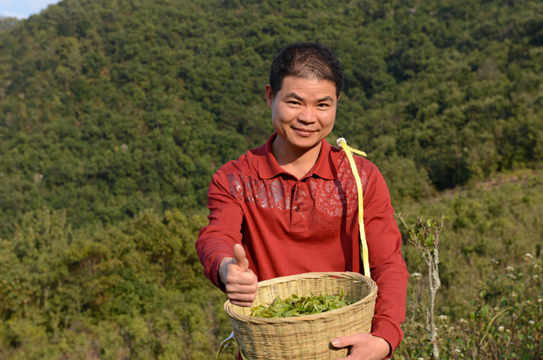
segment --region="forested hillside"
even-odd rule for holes
[[[442,287],[438,295],[440,351],[443,359],[543,359],[543,180],[543,2],[454,0],[437,1],[321,0],[309,1],[203,0],[65,0],[26,20],[0,19],[0,359],[70,359],[210,359],[231,329],[222,307],[226,297],[205,279],[193,246],[199,230],[206,222],[206,192],[212,174],[225,162],[264,142],[273,131],[263,93],[272,59],[282,47],[295,41],[318,41],[330,47],[342,62],[346,77],[331,144],[341,133],[353,147],[366,151],[369,159],[379,166],[391,190],[393,204],[412,224],[419,214],[427,218],[446,216],[441,248]],[[408,295],[415,305],[427,300],[426,264],[405,236],[402,250],[412,276]],[[408,318],[403,328],[407,337],[394,356],[395,360],[430,358],[428,335],[410,320],[412,309],[408,302]],[[235,350],[229,350],[226,359],[235,360]]]
[[[203,277],[194,246],[198,230],[208,220],[202,216],[187,216],[178,210],[168,211],[163,215],[145,212],[128,221],[113,225],[74,229],[68,224],[65,212],[41,210],[25,214],[21,225],[16,225],[14,237],[0,241],[0,360],[80,360],[163,359],[212,360],[221,342],[230,334],[231,328],[222,306],[227,297]],[[450,190],[429,201],[403,206],[410,224],[419,213],[427,218],[447,214],[445,232],[442,237],[440,270],[443,284],[436,303],[442,359],[541,359],[543,355],[543,266],[541,239],[543,235],[543,181],[539,175],[521,174],[516,178],[498,179],[493,185],[467,190]],[[406,243],[402,250],[411,274],[404,341],[394,356],[396,360],[431,358],[428,334],[409,321],[412,315],[411,300],[427,299],[426,266],[418,251]],[[234,346],[225,359],[236,360]]]
[[[10,17],[6,17],[0,16],[0,31],[4,31],[12,28],[17,24],[19,20],[16,18]]]
[[[283,46],[294,41],[320,41],[335,50],[345,69],[346,81],[332,142],[340,132],[355,146],[366,151],[386,175],[396,204],[406,199],[418,199],[439,190],[482,179],[495,172],[520,167],[536,167],[543,158],[543,4],[537,1],[457,1],[408,3],[404,1],[226,1],[66,0],[0,33],[0,210],[3,236],[13,232],[13,226],[25,212],[45,206],[66,211],[70,224],[114,223],[149,208],[160,211],[175,208],[199,212],[205,203],[209,177],[222,163],[265,141],[271,132],[269,113],[262,96],[272,58]]]

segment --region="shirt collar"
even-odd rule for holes
[[[315,175],[321,178],[331,180],[337,177],[338,162],[337,149],[333,148],[327,141],[323,139],[320,153],[316,163],[310,171],[305,177],[309,177]],[[272,153],[272,144],[277,136],[275,132],[261,148],[258,161],[258,170],[260,178],[265,179],[269,179],[286,172],[280,167]]]

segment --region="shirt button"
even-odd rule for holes
[[[299,206],[298,208],[297,206],[295,209],[296,212],[299,212],[300,210]]]

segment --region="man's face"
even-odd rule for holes
[[[334,125],[337,106],[336,87],[333,82],[326,80],[317,80],[288,76],[283,79],[282,89],[275,95],[271,89],[270,85],[266,85],[266,99],[268,107],[272,110],[272,124],[282,143],[294,150],[308,150],[320,144],[321,140],[327,136],[332,130]]]

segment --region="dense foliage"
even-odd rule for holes
[[[543,266],[542,255],[543,220],[543,179],[540,174],[519,173],[495,178],[491,181],[480,183],[476,188],[448,191],[433,200],[407,206],[403,210],[411,214],[437,215],[446,214],[446,229],[440,240],[440,272],[442,287],[438,292],[437,313],[440,319],[439,338],[442,358],[451,359],[471,358],[476,359],[538,359],[543,357]],[[406,322],[403,327],[406,337],[397,354],[397,359],[430,359],[431,347],[427,332],[414,323],[425,324],[426,320],[418,306],[427,303],[428,293],[428,270],[419,250],[407,243],[402,250],[411,274]],[[417,217],[411,215],[413,224]]]
[[[210,359],[230,332],[230,325],[221,306],[227,298],[204,278],[193,246],[199,228],[206,222],[204,216],[187,216],[176,210],[161,215],[145,212],[128,221],[112,226],[71,229],[64,212],[40,210],[26,214],[11,239],[0,241],[0,359]],[[410,214],[447,214],[445,231],[441,238],[441,270],[443,285],[437,301],[437,314],[441,318],[439,331],[442,359],[457,359],[471,357],[477,359],[533,359],[543,356],[543,268],[541,238],[543,234],[543,180],[538,175],[507,178],[473,189],[448,191],[432,201],[406,206],[404,210]],[[403,328],[407,338],[397,351],[396,359],[429,358],[430,346],[426,333],[411,322],[412,308],[408,302],[408,316]],[[411,275],[409,297],[416,302],[427,296],[426,266],[415,248],[407,244],[402,249]],[[226,359],[235,360],[233,349],[229,350]]]
[[[446,216],[446,230],[442,237],[440,269],[443,284],[437,298],[443,359],[543,358],[543,286],[542,282],[543,184],[539,168],[543,157],[543,4],[539,1],[362,1],[146,0],[65,0],[24,21],[0,17],[0,359],[209,359],[231,329],[222,307],[225,296],[204,278],[193,244],[205,220],[206,191],[211,176],[221,164],[264,142],[272,130],[262,93],[273,56],[286,44],[296,41],[320,41],[335,50],[347,75],[331,143],[340,133],[378,165],[389,183],[394,205],[410,219]],[[429,346],[425,333],[408,318],[419,314],[408,305],[407,338],[395,354],[398,359],[428,358]],[[423,301],[427,293],[425,265],[418,252],[405,241],[403,251],[412,279],[409,290],[415,303]],[[234,350],[228,350],[227,359],[235,360]]]
[[[66,211],[70,224],[114,223],[149,208],[161,211],[173,208],[196,211],[204,205],[209,177],[222,163],[265,141],[270,134],[269,112],[262,99],[272,57],[285,45],[294,41],[320,41],[335,50],[345,69],[346,81],[332,142],[340,132],[355,146],[364,149],[385,174],[396,202],[411,198],[418,199],[437,189],[451,188],[505,169],[536,166],[543,158],[543,65],[543,4],[537,1],[495,2],[452,0],[437,3],[421,1],[415,6],[404,1],[313,1],[309,2],[229,0],[225,1],[66,0],[0,33],[0,210],[3,235],[14,232],[10,224],[24,213],[45,206]]]
[[[219,333],[227,333],[229,325],[221,305],[223,301],[222,293],[205,279],[193,243],[206,217],[188,217],[177,211],[169,211],[162,217],[148,212],[138,215],[134,220],[112,227],[81,231],[73,230],[67,222],[65,213],[45,210],[25,214],[21,226],[17,227],[13,239],[0,241],[0,359],[152,359],[209,359],[209,354],[219,347]]]
[[[3,31],[10,29],[16,25],[19,20],[16,18],[10,17],[6,17],[0,16],[0,32]]]

